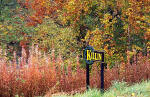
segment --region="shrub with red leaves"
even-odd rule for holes
[[[69,62],[67,68],[65,66],[61,57],[61,55],[60,54],[56,60],[54,53],[54,49],[51,55],[41,54],[38,50],[38,45],[35,49],[33,46],[31,50],[30,48],[30,55],[28,59],[28,63],[24,61],[26,57],[25,50],[22,50],[22,58],[20,58],[19,64],[16,64],[16,63],[15,58],[11,63],[11,65],[6,65],[8,64],[5,59],[5,58],[0,60],[0,97],[13,97],[16,95],[27,97],[42,96],[46,94],[51,94],[59,92],[65,92],[72,93],[72,91],[84,91],[86,86],[86,69],[80,67],[79,59],[78,55],[77,57],[76,70],[71,69],[73,68],[71,62]],[[129,83],[133,83],[138,82],[142,80],[146,80],[150,78],[150,67],[149,54],[147,57],[140,55],[139,54],[138,60],[137,62],[132,64],[132,65],[123,63],[121,63],[125,65],[125,67],[122,71],[122,66],[117,66],[111,69],[109,69],[111,68],[105,69],[104,75],[105,73],[105,89],[109,88],[111,86],[111,82],[115,80],[119,80],[121,81],[123,80]],[[90,84],[91,88],[100,88],[100,68],[95,64],[93,64],[90,75]],[[16,54],[14,52],[14,59],[15,57],[16,59]]]

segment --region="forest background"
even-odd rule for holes
[[[10,50],[8,53],[15,51],[19,53],[21,51],[20,47],[29,48],[31,44],[38,44],[41,50],[46,52],[50,52],[54,48],[58,55],[58,51],[62,53],[64,59],[72,58],[82,50],[85,45],[89,45],[93,46],[96,50],[105,50],[106,54],[106,62],[111,66],[118,64],[123,61],[126,62],[127,60],[127,51],[129,52],[130,58],[140,52],[143,52],[143,55],[146,55],[150,45],[150,17],[149,0],[120,0],[122,1],[114,0],[108,0],[110,1],[102,0],[49,0],[1,0],[1,4],[0,9],[1,9],[0,18],[0,25],[1,29],[0,42],[2,48]]]

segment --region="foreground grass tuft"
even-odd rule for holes
[[[70,95],[70,96],[66,94],[66,95],[53,96],[56,97],[150,97],[150,81],[144,81],[138,84],[136,84],[132,86],[128,86],[127,83],[123,82],[114,82],[112,87],[108,90],[107,91],[106,90],[104,94],[100,93],[100,91],[96,89],[91,89],[82,94]]]

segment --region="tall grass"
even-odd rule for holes
[[[114,82],[111,88],[109,89],[105,92],[104,93],[104,94],[99,91],[101,90],[95,89],[90,89],[90,90],[83,93],[78,93],[74,95],[62,94],[55,94],[51,97],[150,97],[150,81],[144,81],[141,83],[130,86],[127,86],[129,85],[125,82]]]
[[[62,92],[66,92],[72,94],[85,91],[86,81],[86,76],[85,69],[80,67],[79,58],[77,55],[76,62],[76,70],[73,69],[72,64],[70,61],[67,66],[64,63],[62,59],[61,54],[56,58],[55,53],[54,55],[55,50],[52,50],[51,54],[43,54],[38,50],[38,46],[35,47],[32,47],[29,51],[30,54],[27,63],[27,55],[23,47],[22,52],[22,56],[23,57],[19,58],[19,64],[16,64],[16,59],[15,61],[16,55],[14,51],[14,57],[13,61],[7,63],[6,58],[4,58],[0,59],[0,97],[15,97],[15,95],[18,95],[26,97],[42,96],[46,94],[47,96],[55,93]],[[130,83],[136,82],[140,82],[140,81],[145,79],[149,79],[150,77],[149,72],[150,74],[149,54],[147,57],[143,57],[141,54],[139,58],[138,64],[123,64],[125,65],[123,70],[120,68],[123,68],[118,66],[111,69],[105,69],[105,89],[109,88],[111,86],[111,82],[114,80],[118,80],[122,81],[123,80]],[[90,75],[90,86],[94,88],[100,88],[100,69],[95,63],[92,67],[92,71]],[[140,59],[144,59],[145,61],[140,60]]]

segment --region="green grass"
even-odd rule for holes
[[[129,86],[124,82],[114,82],[113,86],[103,94],[98,90],[96,89],[91,89],[88,91],[82,94],[68,95],[67,94],[65,95],[53,96],[56,97],[150,97],[150,81],[145,81],[141,82],[141,83],[130,86]]]

